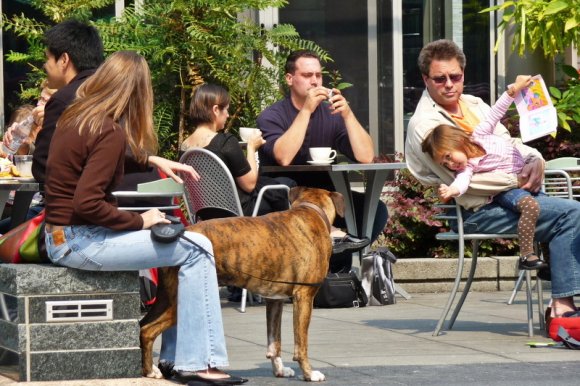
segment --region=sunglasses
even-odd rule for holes
[[[443,75],[444,76],[428,77],[436,84],[437,84],[441,85],[446,83],[448,79],[453,83],[457,83],[462,81],[464,75],[462,74],[451,74],[447,76]]]

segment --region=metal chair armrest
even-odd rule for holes
[[[261,188],[258,194],[258,196],[252,213],[252,217],[254,217],[257,215],[264,193],[269,190],[285,190],[288,194],[290,189],[287,185],[279,184],[277,185],[267,185]]]

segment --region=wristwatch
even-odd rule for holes
[[[507,90],[507,94],[512,98],[516,97],[515,96],[515,87],[513,85],[509,85]]]

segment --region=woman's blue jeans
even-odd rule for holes
[[[53,263],[67,267],[97,271],[127,271],[169,266],[180,266],[179,274],[177,318],[177,336],[175,348],[175,370],[197,371],[212,367],[228,366],[217,279],[211,241],[199,233],[186,232],[186,236],[199,245],[195,246],[182,239],[166,244],[153,241],[149,230],[133,231],[115,231],[105,227],[81,225],[64,227],[64,242],[56,246],[51,233],[46,233],[46,243],[48,254]]]
[[[572,200],[540,195],[535,197],[540,206],[540,212],[536,227],[535,240],[541,242],[549,243],[552,292],[552,298],[561,298],[580,294],[580,202]],[[464,229],[466,233],[517,233],[517,225],[520,214],[504,208],[494,203],[490,203],[475,212],[471,211],[464,211]]]

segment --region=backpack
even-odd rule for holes
[[[571,316],[566,317],[552,318],[549,324],[549,329],[548,331],[550,338],[557,342],[562,342],[569,348],[580,349],[580,344],[577,339],[580,339],[580,313],[577,312]]]
[[[378,249],[363,256],[361,268],[362,284],[363,289],[367,296],[369,306],[396,304],[395,291],[395,286],[392,269],[392,266],[397,260],[396,256],[390,252],[388,248],[384,247],[379,247]]]

